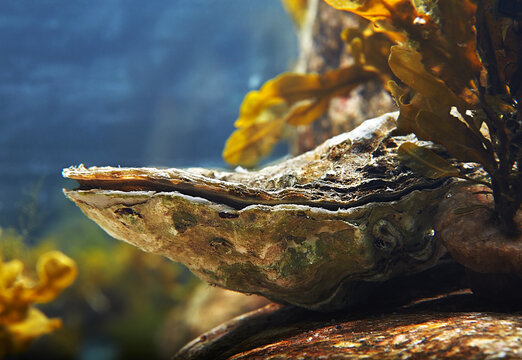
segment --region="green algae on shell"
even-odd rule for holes
[[[276,301],[293,304],[311,309],[332,310],[360,300],[371,285],[398,275],[420,271],[433,266],[444,251],[432,227],[438,201],[448,191],[449,181],[425,179],[400,166],[396,151],[402,141],[414,141],[413,137],[391,138],[388,133],[395,128],[396,114],[388,114],[366,122],[354,131],[332,138],[314,150],[279,164],[256,171],[225,172],[205,169],[99,168],[72,167],[64,170],[64,176],[77,180],[81,186],[76,190],[64,190],[66,195],[113,237],[133,244],[145,251],[156,253],[183,263],[202,280],[231,290],[260,294]]]

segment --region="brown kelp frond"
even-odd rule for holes
[[[321,116],[328,108],[329,102],[334,97],[347,94],[361,84],[379,77],[378,71],[371,67],[355,65],[326,72],[325,74],[307,74],[285,73],[265,83],[259,91],[251,91],[245,97],[241,106],[239,116],[234,125],[238,128],[227,141],[223,153],[224,160],[233,165],[253,166],[263,157],[267,155],[281,136],[286,124],[295,126],[308,124]]]
[[[0,357],[6,354],[22,351],[35,339],[56,329],[61,327],[61,321],[57,319],[49,319],[40,311],[33,307],[33,303],[46,303],[55,299],[59,293],[73,282],[77,274],[77,269],[74,261],[58,251],[52,251],[42,255],[39,259],[37,265],[38,281],[33,280],[23,274],[23,264],[18,258],[4,263],[0,258]]]
[[[396,44],[391,48],[388,64],[395,77],[402,82],[402,86],[393,81],[388,81],[387,86],[400,108],[398,123],[399,130],[404,133],[413,132],[421,139],[444,145],[452,156],[461,161],[479,162],[489,173],[495,201],[495,212],[504,232],[512,234],[519,232],[512,220],[522,201],[522,174],[521,170],[522,152],[520,144],[522,137],[522,121],[518,106],[521,100],[521,79],[522,37],[515,27],[518,20],[508,18],[515,15],[501,12],[506,2],[486,1],[476,3],[470,0],[455,1],[408,0],[324,0],[335,8],[349,11],[364,17]],[[422,169],[422,163],[435,161],[430,154],[416,150],[416,156],[407,158],[411,166],[416,157]]]
[[[391,69],[400,80],[415,91],[415,95],[408,103],[404,103],[402,94],[394,93],[401,111],[398,121],[399,130],[406,132],[414,132],[421,140],[430,140],[444,145],[453,156],[462,161],[470,161],[482,163],[488,171],[492,169],[492,161],[486,149],[492,145],[480,132],[471,120],[467,123],[452,115],[451,110],[454,106],[461,114],[473,108],[463,100],[455,95],[445,83],[427,71],[421,61],[421,54],[409,48],[394,46],[390,54],[389,63]],[[394,91],[398,91],[398,87],[394,85]]]
[[[422,147],[410,142],[406,142],[401,144],[398,150],[398,154],[404,164],[405,165],[426,177],[432,179],[437,179],[445,177],[458,176],[459,174],[459,170],[443,158],[431,150],[425,147]]]
[[[390,47],[395,43],[389,35],[384,32],[380,31],[371,23],[361,18],[357,27],[350,27],[344,30],[341,35],[342,39],[347,43],[348,49],[354,60],[355,64],[362,66],[370,66],[376,69],[385,85],[389,80],[393,78],[393,74],[388,65],[388,59],[390,52]]]
[[[377,30],[386,34],[398,44],[410,47],[421,53],[426,66],[440,76],[456,94],[460,94],[475,78],[482,68],[476,51],[476,37],[473,22],[476,7],[470,0],[456,1],[415,1],[423,4],[418,7],[429,11],[425,13],[421,11],[409,0],[367,0],[363,1],[343,0],[324,0],[328,3],[338,9],[350,11],[369,20],[376,26]]]
[[[249,93],[244,99],[236,126],[238,130],[228,139],[223,156],[229,164],[255,165],[260,158],[268,153],[281,135],[286,124],[303,125],[312,122],[325,112],[332,97],[346,94],[360,84],[371,79],[380,79],[394,97],[400,109],[398,131],[404,133],[414,132],[419,139],[432,141],[444,146],[456,160],[480,163],[489,174],[495,201],[495,211],[497,219],[505,233],[514,234],[519,231],[512,220],[522,202],[522,146],[522,116],[518,108],[522,98],[522,35],[518,26],[520,19],[518,13],[507,11],[507,1],[436,0],[324,0],[335,8],[357,14],[371,23],[358,29],[345,29],[343,36],[353,54],[354,66],[331,71],[323,75],[310,74],[306,75],[284,74],[268,82],[258,91]],[[414,159],[427,155],[428,162],[434,159],[429,153],[416,151]]]

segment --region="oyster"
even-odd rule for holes
[[[411,172],[400,164],[395,151],[403,141],[416,141],[412,136],[390,137],[398,113],[391,113],[365,122],[353,131],[334,137],[311,151],[276,165],[250,172],[244,171],[229,172],[203,169],[157,169],[153,168],[75,167],[64,169],[63,175],[79,182],[79,189],[64,191],[65,195],[75,202],[83,212],[113,237],[130,243],[146,251],[162,255],[186,265],[194,274],[211,284],[242,292],[260,294],[279,302],[293,304],[310,309],[331,310],[359,301],[374,284],[398,275],[420,271],[433,266],[445,251],[433,230],[433,221],[439,201],[453,183],[447,179],[431,180]]]

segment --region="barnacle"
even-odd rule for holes
[[[4,262],[0,259],[0,357],[10,353],[22,351],[35,339],[41,336],[61,327],[61,319],[49,319],[39,310],[33,307],[33,303],[46,303],[55,299],[59,293],[73,282],[77,274],[77,269],[74,261],[59,251],[51,251],[40,256],[37,265],[38,281],[36,282],[23,274],[23,263],[17,259]]]

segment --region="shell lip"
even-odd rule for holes
[[[81,165],[77,167],[70,167],[63,170],[63,176],[78,181],[79,187],[68,192],[89,190],[101,192],[106,191],[137,192],[176,192],[190,197],[201,198],[239,210],[252,205],[281,205],[288,204],[315,207],[333,211],[355,207],[367,204],[371,202],[389,202],[397,200],[414,190],[433,189],[443,185],[448,179],[440,179],[433,181],[414,182],[410,184],[404,184],[408,176],[400,181],[395,180],[389,184],[404,183],[400,188],[393,189],[385,182],[379,182],[376,190],[364,182],[357,188],[329,188],[327,185],[323,192],[330,193],[324,196],[310,196],[321,184],[317,183],[285,188],[274,191],[252,188],[236,183],[230,183],[213,179],[198,179],[199,176],[188,179],[177,177],[168,178],[165,174],[157,174],[157,169],[143,168],[100,168],[96,167],[86,168]],[[185,171],[177,169],[170,169],[176,173]]]
[[[227,205],[238,210],[251,205],[262,204],[267,205],[290,204],[304,205],[332,210],[351,208],[373,202],[387,202],[396,200],[415,190],[435,188],[443,184],[446,179],[432,180],[416,175],[410,171],[402,169],[394,152],[398,145],[394,142],[388,146],[383,143],[390,138],[391,131],[395,129],[397,113],[389,113],[377,118],[368,120],[352,131],[332,138],[310,151],[278,164],[250,172],[231,172],[198,168],[184,169],[129,168],[121,167],[86,167],[82,165],[63,169],[62,176],[78,181],[79,186],[78,190],[100,190],[176,192],[189,196],[203,198],[213,202]]]

